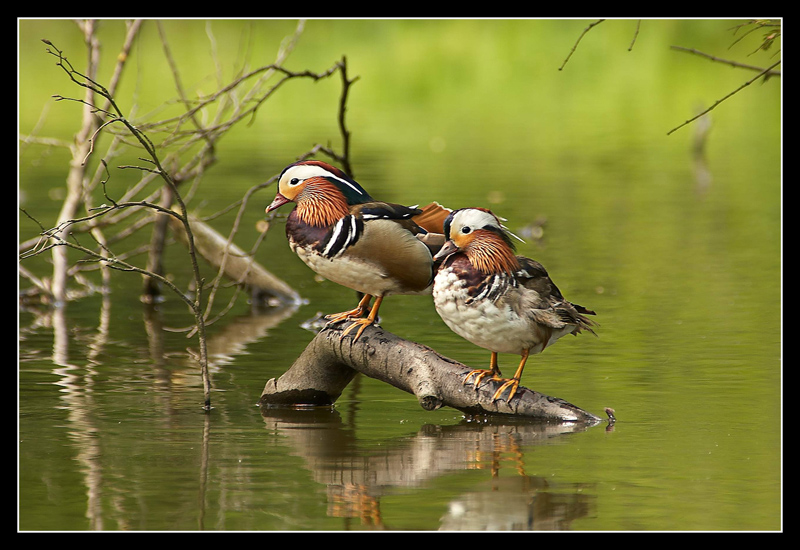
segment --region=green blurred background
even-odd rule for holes
[[[375,197],[410,205],[436,200],[450,207],[487,206],[508,219],[511,230],[528,237],[518,252],[541,260],[567,298],[598,311],[599,338],[568,339],[528,363],[522,384],[596,412],[612,405],[620,418],[613,433],[595,429],[546,446],[523,445],[528,472],[519,478],[508,462],[500,478],[524,481],[523,487],[489,483],[469,460],[463,470],[411,486],[381,488],[387,527],[427,530],[441,527],[452,503],[467,494],[524,496],[527,502],[544,493],[588,496],[592,506],[568,527],[589,530],[772,530],[781,529],[782,87],[780,77],[754,83],[713,109],[703,156],[692,155],[697,123],[667,133],[757,74],[669,48],[678,45],[761,68],[780,59],[779,44],[760,52],[764,32],[748,32],[743,20],[642,20],[611,19],[591,28],[559,71],[589,20],[339,20],[309,19],[285,67],[322,73],[346,55],[349,75],[360,77],[350,92],[347,115],[354,175]],[[62,366],[51,356],[52,330],[20,311],[20,527],[24,529],[97,529],[88,472],[108,471],[99,505],[108,528],[160,529],[349,529],[326,508],[325,484],[307,476],[281,438],[274,441],[253,407],[266,379],[280,375],[312,337],[298,325],[318,312],[340,311],[353,305],[353,292],[317,280],[290,252],[278,225],[259,249],[258,260],[296,287],[307,301],[296,313],[216,370],[211,445],[224,460],[214,462],[210,493],[237,496],[204,502],[201,513],[215,522],[198,523],[196,467],[199,385],[173,383],[195,367],[171,364],[173,384],[167,390],[150,379],[136,278],[115,277],[112,349],[90,359],[79,338],[70,358],[80,401],[65,398]],[[336,119],[341,85],[334,79],[290,82],[261,107],[254,119],[233,128],[218,145],[216,157],[190,207],[201,215],[217,211],[318,143],[342,147]],[[280,44],[297,29],[297,20],[163,20],[161,24],[189,94],[210,93],[244,66],[251,69],[273,62]],[[50,97],[79,95],[40,40],[50,39],[80,69],[86,51],[76,26],[69,20],[19,20],[19,132],[70,141],[80,119],[80,106]],[[454,411],[420,412],[413,398],[366,378],[337,404],[340,410],[359,411],[343,423],[354,439],[338,451],[355,460],[407,445],[429,424],[451,428],[462,422]],[[118,101],[137,121],[156,120],[180,109],[154,20],[146,22],[130,56]],[[382,306],[384,328],[470,365],[485,365],[489,354],[451,334],[424,298],[397,297]],[[19,158],[20,205],[47,224],[55,223],[70,155],[61,148],[22,143]],[[125,30],[123,20],[106,20],[97,32],[104,49],[100,82],[108,80]],[[236,242],[247,250],[274,190],[266,189],[248,212]],[[93,332],[98,304],[90,299],[67,310],[78,335]],[[168,298],[163,311],[176,327],[189,323],[185,307]],[[118,192],[137,181],[139,174],[115,170],[109,188]],[[167,262],[172,276],[186,277],[185,253],[178,248]],[[165,346],[176,355],[188,345],[182,336],[165,336]],[[21,215],[20,240],[35,236],[40,228]],[[44,277],[50,270],[45,258],[34,258],[24,265]],[[138,448],[145,439],[154,468],[143,468]],[[169,407],[154,397],[143,411],[140,398],[168,394]],[[239,304],[229,315],[247,315],[247,304]],[[227,233],[231,217],[212,222]],[[89,439],[107,452],[93,455]],[[216,324],[209,334],[222,336],[225,327]],[[119,427],[135,411],[138,422]],[[87,373],[99,368],[102,383]],[[286,502],[296,503],[288,520]]]

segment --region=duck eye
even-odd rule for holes
[[[468,234],[471,232],[471,228],[469,226],[465,226],[461,228],[461,232],[464,234]]]
[[[299,178],[292,178],[289,183],[289,185],[293,185],[292,186],[296,185],[300,182]]]

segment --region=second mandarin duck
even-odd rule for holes
[[[358,326],[355,341],[367,326],[375,323],[382,300],[389,294],[422,294],[430,291],[434,273],[433,254],[444,241],[442,223],[449,211],[434,203],[422,209],[378,201],[371,197],[363,187],[341,170],[325,162],[313,160],[292,163],[283,170],[278,181],[278,192],[266,211],[268,213],[289,202],[297,204],[286,220],[286,233],[291,249],[314,271],[326,279],[364,294],[355,309],[328,316],[329,324],[349,320],[353,323],[344,330],[342,337]],[[373,296],[376,302],[369,308]]]
[[[480,208],[466,208],[451,212],[444,223],[446,242],[434,257],[442,262],[434,279],[433,294],[435,308],[448,327],[467,340],[491,352],[490,369],[474,369],[464,379],[465,384],[474,376],[475,388],[486,375],[503,383],[492,396],[495,401],[508,389],[507,401],[511,401],[519,386],[521,376],[529,355],[540,353],[564,335],[577,334],[584,330],[594,333],[591,327],[596,323],[585,317],[596,313],[564,298],[541,264],[531,259],[517,255],[508,231],[491,211]],[[511,379],[502,378],[497,359],[498,353],[512,353],[522,356],[517,371]]]

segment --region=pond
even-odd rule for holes
[[[587,22],[335,22],[310,21],[293,62],[328,66],[344,50],[359,69],[349,110],[355,177],[375,196],[395,203],[491,207],[521,237],[517,252],[539,260],[568,299],[597,311],[598,334],[565,339],[529,361],[521,384],[603,416],[605,406],[616,410],[617,423],[583,427],[465,416],[455,409],[422,410],[414,396],[359,374],[332,408],[263,411],[256,405],[266,381],[284,373],[315,335],[305,326],[318,314],[345,310],[355,305],[356,293],[315,277],[288,249],[280,217],[271,226],[256,258],[303,296],[294,307],[254,309],[244,299],[208,330],[213,411],[202,411],[202,379],[192,355],[198,342],[179,330],[193,323],[185,304],[168,293],[159,305],[142,304],[140,276],[115,272],[109,294],[96,293],[44,315],[20,308],[18,354],[18,529],[22,531],[394,531],[517,530],[616,531],[777,531],[782,529],[782,202],[780,83],[755,84],[715,110],[704,157],[692,156],[693,126],[665,135],[691,115],[676,108],[671,95],[710,104],[746,79],[729,71],[709,89],[691,83],[701,75],[688,59],[661,52],[637,61],[665,64],[658,71],[626,73],[627,41],[598,77],[598,53],[582,43],[565,71],[556,71]],[[337,138],[335,120],[308,120],[288,109],[314,95],[319,84],[297,90],[285,109],[264,113],[256,126],[239,129],[218,151],[219,165],[208,172],[192,207],[207,215],[239,199],[248,188],[275,175],[313,142]],[[452,333],[436,314],[429,296],[394,296],[381,306],[381,327],[470,366],[486,367],[490,354]],[[59,210],[67,157],[28,147],[20,153],[20,204],[49,222]],[[393,63],[395,89],[414,70],[448,76],[439,88],[417,74],[391,97],[375,93],[388,68],[369,64],[370,43]],[[238,244],[248,250],[275,190],[268,186],[251,201]],[[542,45],[548,72],[528,54],[526,24],[554,36],[569,31],[569,40]],[[166,264],[171,278],[187,280],[186,250],[173,243]],[[681,36],[693,22],[653,22],[658,40]],[[535,103],[522,90],[500,91],[511,76],[536,82]],[[477,41],[474,70],[458,62],[466,35]],[[425,47],[437,55],[415,65],[395,51]],[[502,59],[491,75],[481,74],[480,52]],[[39,230],[20,215],[20,242]],[[36,259],[21,265],[47,277],[47,261]],[[293,22],[264,22],[265,28],[284,34],[293,28]],[[232,222],[231,214],[213,221],[224,232]],[[45,30],[31,23],[20,40]],[[507,373],[517,358],[500,355]],[[641,50],[657,49],[643,36]],[[64,92],[62,81],[46,95]],[[454,97],[466,85],[470,98]],[[392,107],[380,111],[382,96]],[[581,84],[582,74],[598,78]]]

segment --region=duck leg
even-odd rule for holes
[[[368,305],[372,298],[370,294],[365,294],[357,306],[357,307],[351,310],[335,314],[326,315],[325,318],[328,319],[328,325],[333,324],[356,317],[360,317],[366,313],[369,310]]]
[[[489,376],[493,379],[498,380],[502,380],[500,371],[498,365],[497,352],[491,352],[490,365],[490,369],[476,369],[467,374],[462,384],[467,384],[474,374],[475,378],[473,384],[476,388],[479,386],[480,382],[484,377]]]
[[[527,349],[522,351],[522,357],[518,369],[512,378],[507,380],[494,394],[492,400],[494,401],[498,399],[507,388],[511,388],[509,394],[506,400],[508,403],[513,398],[519,386],[522,373],[529,355],[529,350]]]
[[[356,342],[366,327],[375,323],[378,313],[379,308],[383,299],[383,296],[378,296],[367,318],[359,318],[354,320],[353,323],[344,330],[340,338],[342,338],[348,334],[351,330],[357,326],[360,326],[353,341]]]

